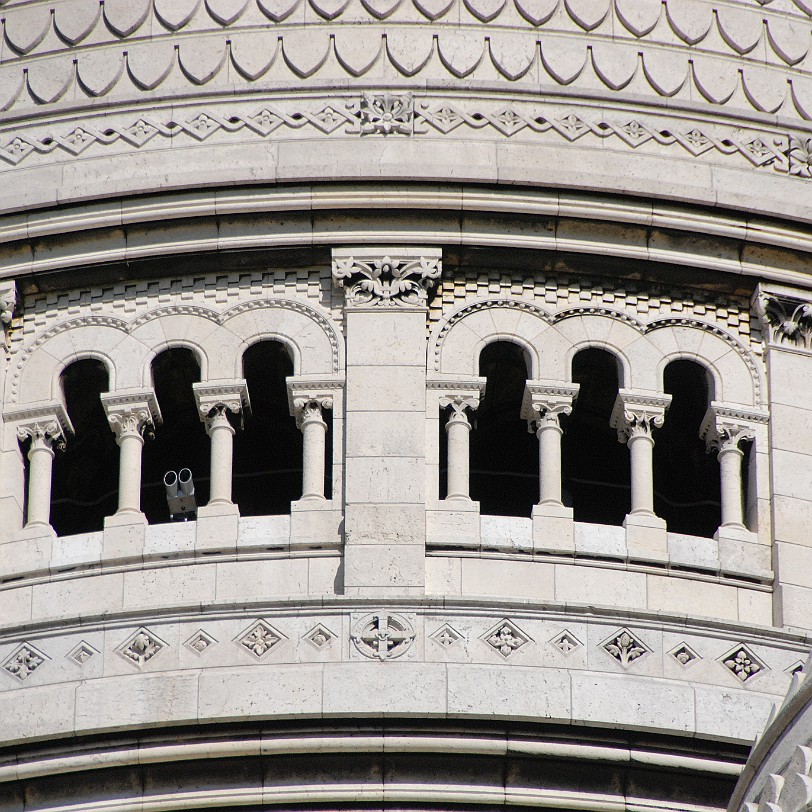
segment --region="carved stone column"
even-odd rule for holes
[[[628,557],[660,561],[668,561],[666,522],[655,515],[653,508],[653,452],[654,446],[653,429],[661,427],[664,421],[666,411],[671,401],[671,396],[627,390],[619,390],[611,419],[611,426],[617,430],[619,442],[628,443],[631,459],[631,508],[624,521],[627,532]]]
[[[27,455],[29,462],[26,521],[23,530],[25,536],[55,535],[50,525],[50,514],[54,447],[59,448],[64,446],[66,434],[73,431],[68,415],[60,403],[52,403],[44,406],[6,414],[6,421],[15,424],[17,437],[21,442],[30,439],[30,445]]]
[[[425,589],[426,353],[427,293],[441,274],[441,251],[431,248],[361,247],[333,249],[333,281],[344,289],[347,363],[346,405],[345,590],[348,594],[421,594]]]
[[[741,444],[748,441],[755,442],[761,428],[768,420],[768,413],[725,404],[714,401],[707,412],[700,429],[700,436],[705,440],[708,452],[717,451],[720,468],[721,521],[715,537],[719,545],[720,565],[724,571],[763,576],[770,566],[767,545],[760,548],[754,547],[758,542],[758,535],[749,531],[745,523],[743,496],[744,472],[742,466],[744,455]]]
[[[528,421],[528,429],[536,434],[539,441],[539,502],[532,510],[534,542],[535,549],[551,552],[574,552],[574,540],[573,512],[571,507],[565,507],[562,501],[561,428],[561,416],[570,415],[580,386],[564,382],[531,380],[526,385],[521,415]]]
[[[124,524],[146,524],[146,518],[142,512],[140,499],[142,451],[145,431],[152,429],[162,420],[157,400],[152,390],[102,393],[101,400],[120,450],[119,469],[118,509],[114,517],[106,517],[105,526]]]
[[[228,413],[237,414],[251,409],[246,380],[239,379],[230,381],[202,382],[193,384],[193,389],[200,416],[204,423],[210,439],[210,491],[208,505],[198,509],[198,516],[217,515],[238,513],[238,508],[232,501],[233,439],[235,431],[228,419]]]
[[[448,420],[445,427],[447,438],[447,490],[446,499],[459,499],[470,500],[470,434],[472,426],[468,417],[468,410],[475,410],[479,404],[479,392],[474,396],[463,393],[447,395],[440,398],[440,407],[450,409]]]

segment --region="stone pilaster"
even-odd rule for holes
[[[573,510],[562,503],[561,417],[571,414],[579,389],[578,385],[556,381],[529,380],[526,385],[521,414],[522,418],[528,421],[528,429],[537,436],[539,443],[539,502],[532,509],[534,549],[539,551],[573,553],[575,549],[573,517]]]
[[[333,249],[333,280],[345,289],[346,385],[345,560],[345,590],[348,594],[423,593],[425,586],[426,346],[427,291],[439,278],[442,266],[439,248],[366,247]]]
[[[774,622],[787,626],[809,627],[809,607],[812,603],[812,539],[808,531],[812,523],[812,434],[808,431],[812,420],[812,296],[811,292],[772,284],[761,284],[754,295],[753,306],[760,318],[765,341],[768,390],[771,394],[769,428],[769,451],[763,461],[756,446],[756,464],[760,470],[769,470],[769,489],[772,497],[768,514],[772,524],[773,548],[772,564],[776,579],[774,594]]]
[[[671,396],[661,394],[620,389],[611,418],[611,426],[617,430],[619,441],[628,444],[631,458],[631,508],[624,521],[628,554],[629,558],[664,562],[668,560],[668,554],[666,522],[655,514],[653,508],[653,451],[654,445],[653,430],[662,426],[666,411],[671,401]]]

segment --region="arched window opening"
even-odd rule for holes
[[[718,459],[715,453],[707,454],[705,442],[700,437],[700,427],[710,401],[709,394],[708,372],[700,364],[687,360],[676,360],[666,366],[663,377],[664,391],[673,397],[663,425],[654,435],[654,512],[666,521],[669,531],[697,536],[712,537],[720,524],[720,476]]]
[[[573,507],[574,521],[621,526],[630,506],[630,464],[628,448],[618,441],[617,432],[609,425],[619,386],[619,371],[617,359],[610,352],[597,348],[588,348],[576,353],[572,363],[572,381],[580,385],[579,393],[571,416],[564,423],[564,435],[562,439],[563,503]]]
[[[56,453],[53,463],[51,514],[51,524],[58,536],[98,531],[103,529],[104,517],[115,513],[117,504],[118,466],[118,448],[100,399],[100,394],[109,390],[108,372],[104,364],[96,359],[83,359],[72,363],[63,371],[60,380],[65,406],[76,433],[68,437],[65,449]]]
[[[538,472],[538,441],[528,430],[526,421],[521,419],[520,414],[529,369],[522,348],[512,342],[500,341],[488,345],[480,355],[479,373],[487,380],[485,394],[474,416],[475,426],[471,434],[471,465],[470,478],[471,498],[479,501],[482,514],[529,517],[539,495]],[[444,443],[446,432],[442,424],[441,437]],[[446,450],[443,446],[441,459],[447,459]]]
[[[293,363],[287,348],[279,341],[265,340],[252,345],[243,355],[243,375],[246,380],[251,404],[251,414],[246,416],[243,430],[236,434],[234,448],[234,477],[233,498],[243,516],[289,514],[291,502],[299,498],[302,492],[302,435],[289,408],[286,379],[293,374]],[[328,424],[327,443],[326,487],[332,477],[329,462],[331,458],[330,419],[325,412],[325,419]]]
[[[189,348],[173,348],[162,352],[154,358],[151,369],[154,388],[162,416],[162,423],[156,427],[154,440],[146,440],[143,451],[142,484],[142,509],[150,524],[169,522],[170,518],[163,477],[167,471],[188,468],[192,471],[197,507],[207,504],[209,487],[209,440],[197,409],[192,384],[200,381],[200,366],[194,353]]]

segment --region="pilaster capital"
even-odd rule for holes
[[[344,383],[343,379],[330,377],[314,378],[303,376],[292,376],[287,378],[288,401],[290,412],[296,419],[297,425],[300,429],[309,420],[322,420],[322,409],[332,409],[337,392],[343,389]]]
[[[438,405],[441,410],[451,407],[452,415],[464,415],[466,409],[476,410],[485,392],[487,378],[481,377],[471,379],[453,378],[439,378],[427,380],[427,389],[436,392],[438,399]]]
[[[560,417],[571,414],[575,402],[580,388],[578,384],[549,380],[527,380],[520,414],[521,418],[527,420],[530,432],[545,425],[560,426]]]
[[[621,389],[618,393],[610,420],[611,427],[617,430],[618,440],[623,443],[638,437],[652,438],[653,429],[663,426],[665,414],[672,400],[672,395]]]
[[[760,320],[767,344],[772,347],[796,350],[812,354],[812,296],[808,292],[780,285],[759,283],[752,299],[753,308]]]
[[[435,285],[442,272],[442,252],[440,248],[422,247],[374,247],[365,246],[332,249],[332,274],[335,284],[345,289],[346,306],[357,308],[365,307],[374,308],[390,307],[405,308],[421,308],[426,306],[428,290]]]
[[[739,450],[741,442],[754,440],[758,431],[758,427],[767,423],[769,416],[767,412],[737,405],[713,401],[707,411],[700,427],[700,437],[705,441],[708,452],[716,451],[720,452],[734,450]]]
[[[41,447],[51,448],[53,445],[60,449],[64,448],[67,434],[73,433],[73,427],[64,406],[59,402],[48,402],[13,410],[4,413],[4,421],[8,424],[14,426],[18,439],[23,442],[30,437],[32,444],[32,448]]]
[[[162,418],[156,396],[152,388],[142,390],[123,390],[115,392],[102,393],[100,397],[110,425],[116,436],[118,441],[124,438],[133,436],[142,437],[145,430],[151,431],[162,422]]]

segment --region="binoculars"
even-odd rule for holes
[[[191,469],[183,468],[179,472],[167,471],[164,476],[164,483],[170,516],[173,521],[183,521],[195,517],[197,506],[195,496],[195,491]]]

